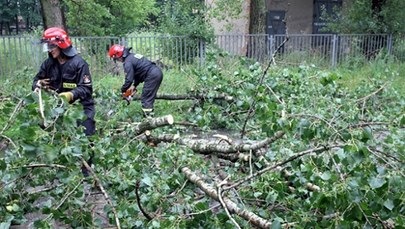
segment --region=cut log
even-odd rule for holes
[[[148,130],[151,130],[160,127],[168,125],[172,125],[174,123],[174,119],[172,115],[168,115],[164,116],[155,118],[145,119],[140,123],[134,126],[133,129],[135,131],[135,135],[138,135]]]
[[[235,203],[227,197],[223,197],[223,201],[225,204],[230,213],[234,213],[239,216],[246,220],[250,223],[257,227],[262,228],[270,228],[272,223],[265,219],[264,219],[252,212],[244,209],[239,208],[236,203]],[[188,180],[189,180],[195,184],[205,193],[209,196],[217,201],[219,201],[219,197],[216,190],[208,184],[207,184],[198,176],[194,173],[189,169],[189,168],[186,167],[182,168],[182,172],[187,176]]]

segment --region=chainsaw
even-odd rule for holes
[[[137,93],[137,89],[133,86],[132,86],[128,89],[122,94],[123,98],[127,103],[127,105],[129,105],[131,101],[133,96]]]

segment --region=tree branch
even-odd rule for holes
[[[120,229],[120,224],[117,212],[107,192],[106,192],[99,179],[96,175],[93,170],[86,161],[82,158],[81,157],[81,162],[90,173],[96,182],[96,184],[99,188],[102,193],[103,193],[104,197],[107,202],[111,207],[114,215],[117,228]]]
[[[225,204],[227,209],[232,213],[234,213],[248,221],[250,223],[260,228],[270,228],[272,223],[267,220],[262,218],[254,213],[244,209],[240,209],[237,205],[237,204],[232,201],[229,198],[225,197],[223,199],[224,204]],[[217,192],[214,188],[207,184],[198,176],[192,172],[189,168],[185,167],[180,170],[187,176],[187,177],[191,182],[195,184],[209,196],[217,201],[219,201],[219,197]]]
[[[248,181],[266,172],[276,169],[280,166],[282,166],[296,159],[308,154],[315,153],[323,152],[327,150],[329,150],[333,148],[340,148],[344,146],[343,144],[336,144],[338,145],[324,146],[315,148],[300,152],[284,161],[274,164],[273,166],[267,167],[259,171],[252,175],[250,175],[244,178],[230,186],[224,188],[224,190],[228,190],[236,187],[242,184],[243,183]]]

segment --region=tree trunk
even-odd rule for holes
[[[18,36],[19,30],[19,25],[18,16],[16,13],[15,17],[16,27],[16,33]]]
[[[220,144],[220,142],[206,139],[199,139],[181,138],[177,135],[162,135],[155,137],[151,136],[147,136],[147,140],[155,143],[166,142],[175,142],[181,145],[184,145],[192,149],[194,152],[204,154],[218,153],[227,154],[231,154],[245,152],[254,151],[264,147],[274,142],[284,136],[285,133],[281,131],[277,131],[273,137],[267,138],[263,140],[250,143],[244,143],[232,144],[232,145],[228,143],[224,144]],[[141,133],[144,131],[137,131],[137,133]]]
[[[44,27],[45,29],[51,27],[58,27],[63,29],[67,31],[65,19],[64,14],[60,0],[42,0],[40,1],[43,13],[42,12]]]
[[[265,4],[264,0],[251,0],[250,13],[250,20],[249,33],[252,34],[262,34],[266,33],[266,13]]]
[[[231,96],[230,96],[223,93],[219,94],[212,95],[204,94],[177,94],[173,95],[167,94],[157,94],[156,98],[154,99],[169,100],[206,100],[210,99],[217,100],[224,100],[229,102],[233,102],[234,98]],[[131,98],[134,100],[141,100],[141,96],[140,94],[136,94]]]
[[[250,11],[249,34],[266,34],[266,15],[265,0],[251,0]],[[267,49],[266,45],[267,41],[267,36],[250,36],[248,43],[248,57],[253,58],[257,60],[264,60],[267,56]]]

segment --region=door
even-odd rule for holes
[[[286,32],[286,27],[284,22],[285,16],[285,11],[273,11],[271,10],[267,12],[267,21],[266,33],[270,35],[281,34],[285,34]]]
[[[334,12],[337,8],[342,6],[342,0],[314,0],[314,4],[313,27],[313,34],[321,34],[330,33],[330,31],[325,30],[326,23],[324,19],[321,18],[323,13],[328,13],[326,14],[334,16]]]

